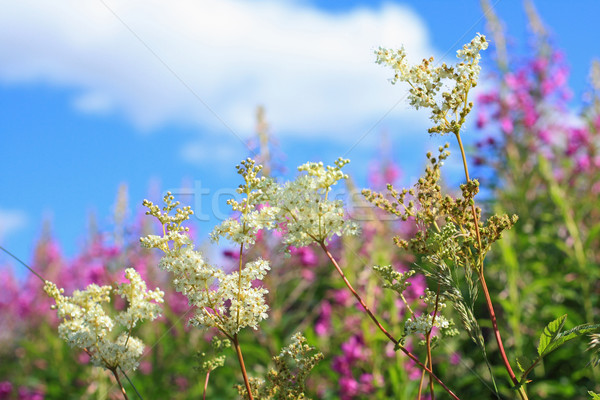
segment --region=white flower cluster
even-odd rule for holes
[[[405,334],[408,335],[415,333],[425,335],[432,330],[432,327],[435,326],[441,329],[445,329],[450,327],[450,323],[444,316],[440,315],[436,315],[435,321],[432,325],[433,320],[433,316],[429,314],[422,314],[422,315],[410,318],[405,321]]]
[[[299,167],[298,170],[307,174],[301,175],[293,181],[285,183],[279,191],[273,204],[279,209],[279,220],[285,224],[284,243],[298,247],[303,247],[313,243],[323,243],[334,235],[354,235],[358,233],[358,225],[346,218],[342,200],[329,200],[328,196],[332,186],[342,179],[346,179],[347,175],[342,172],[341,168],[350,161],[339,158],[333,166],[324,167],[323,163],[307,163]]]
[[[227,203],[240,214],[239,218],[231,218],[226,220],[220,225],[216,227],[211,234],[211,239],[218,243],[220,237],[225,237],[234,242],[245,246],[249,246],[255,243],[256,234],[262,229],[273,229],[276,223],[277,209],[266,204],[272,200],[276,192],[277,186],[273,179],[258,175],[263,167],[255,165],[255,161],[249,158],[242,161],[241,165],[237,166],[238,172],[246,182],[238,187],[237,192],[246,196],[239,202],[231,198]]]
[[[480,58],[480,52],[488,47],[488,43],[483,35],[478,34],[469,44],[464,45],[462,50],[457,51],[457,56],[461,61],[455,66],[442,65],[437,67],[433,67],[433,57],[424,60],[420,65],[412,66],[408,65],[404,48],[394,51],[380,47],[376,52],[376,62],[392,67],[395,72],[394,77],[390,82],[404,81],[410,84],[409,97],[410,104],[417,109],[423,107],[432,109],[431,119],[437,125],[430,129],[430,133],[442,133],[457,132],[464,121],[464,117],[470,112],[473,104],[466,102],[469,89],[476,86],[481,68],[479,64]],[[446,81],[454,81],[454,85],[450,89],[439,94]],[[450,113],[450,118],[457,117],[454,121],[447,120]]]
[[[240,202],[232,199],[227,202],[240,216],[225,221],[213,230],[211,237],[215,242],[224,237],[240,245],[240,251],[255,243],[257,232],[262,229],[279,229],[285,231],[284,243],[300,247],[316,242],[323,243],[334,235],[357,234],[358,228],[355,223],[346,219],[342,201],[328,200],[332,185],[347,177],[340,169],[350,161],[339,158],[333,166],[324,167],[322,163],[308,163],[297,168],[305,174],[281,186],[271,179],[259,176],[262,167],[250,159],[243,160],[237,171],[244,179],[237,192],[245,197]],[[182,224],[193,213],[189,207],[179,208],[170,192],[164,198],[165,205],[162,209],[145,199],[143,204],[149,209],[146,214],[155,216],[163,226],[163,236],[149,235],[141,239],[142,246],[149,248],[158,248],[165,253],[160,262],[160,267],[172,273],[175,288],[187,297],[190,305],[196,306],[199,310],[190,323],[204,327],[215,327],[231,337],[245,327],[257,328],[258,323],[267,317],[267,307],[264,297],[268,290],[253,285],[253,281],[262,280],[269,269],[267,261],[261,259],[248,263],[242,268],[241,258],[238,272],[227,273],[205,262],[201,254],[196,251]],[[168,215],[175,209],[175,216]]]
[[[262,320],[267,318],[268,306],[265,301],[265,296],[269,291],[261,287],[253,287],[252,282],[256,280],[262,280],[270,268],[267,261],[260,259],[253,262],[247,263],[240,273],[237,271],[227,274],[222,273],[218,287],[212,290],[209,296],[210,300],[210,309],[205,302],[203,308],[192,319],[189,323],[201,327],[216,327],[231,336],[237,333],[243,328],[248,327],[255,329]]]
[[[195,250],[186,230],[181,225],[192,213],[177,211],[176,217],[169,217],[168,213],[180,204],[173,201],[173,196],[168,192],[164,199],[166,205],[163,212],[150,201],[145,200],[144,205],[149,208],[148,214],[155,216],[164,225],[164,236],[150,235],[141,239],[142,246],[149,248],[158,248],[165,252],[159,265],[163,269],[172,273],[175,289],[186,296],[190,305],[197,307],[198,311],[189,323],[201,327],[215,327],[230,337],[236,334],[243,328],[248,326],[257,329],[258,324],[267,317],[267,306],[264,297],[268,290],[258,287],[253,287],[252,282],[263,279],[269,269],[268,262],[261,260],[247,263],[241,271],[228,273],[205,262],[201,253]],[[252,230],[247,230],[243,233],[237,231],[239,235],[252,236]],[[238,203],[234,207],[245,207]],[[243,240],[241,244],[245,244],[249,241]],[[245,229],[243,222],[240,226]],[[260,199],[260,195],[253,198]]]
[[[64,291],[49,281],[45,282],[44,290],[57,304],[51,307],[57,310],[58,317],[63,320],[58,328],[59,336],[71,346],[86,350],[90,354],[92,363],[114,371],[118,367],[124,370],[136,369],[144,348],[142,341],[130,335],[131,329],[136,326],[138,322],[145,319],[154,320],[160,315],[161,308],[159,304],[163,302],[164,293],[159,289],[148,291],[145,283],[134,269],[128,268],[125,273],[129,283],[120,284],[115,290],[110,286],[99,286],[95,284],[90,285],[83,291],[75,290],[71,298],[63,295]],[[117,313],[114,319],[107,314],[103,308],[102,303],[109,303],[111,293],[125,297],[128,304],[126,309]],[[109,333],[113,330],[115,323],[122,325],[124,330],[115,340],[111,340]]]

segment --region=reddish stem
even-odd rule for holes
[[[121,382],[117,372],[116,368],[114,369],[110,369],[111,373],[112,372],[115,377],[120,388],[125,399],[125,400],[129,400],[125,390]]]
[[[498,346],[500,352],[506,369],[514,385],[518,387],[519,382],[514,373],[511,367],[504,349],[499,329],[497,325],[497,321],[493,305],[487,286],[483,272],[483,268],[481,268],[479,276],[484,293],[493,328],[494,333]]]
[[[239,343],[237,333],[233,337],[233,342],[239,362],[244,381],[248,395],[249,400],[254,400],[251,389],[244,362],[241,350]]]
[[[205,385],[204,383],[203,400],[207,399],[206,398],[206,394],[209,380],[210,373],[210,370],[208,370],[206,374]]]
[[[352,293],[378,328],[387,336],[390,341],[396,345],[396,348],[400,350],[404,353],[420,367],[430,374],[452,397],[454,400],[460,400],[430,369],[419,361],[418,358],[409,351],[383,327],[376,317],[371,311],[360,296],[355,290],[345,276],[334,257],[332,256],[324,242],[318,242],[319,244],[333,264],[339,274],[348,288]]]
[[[515,375],[509,362],[503,344],[499,329],[497,325],[497,321],[493,305],[485,279],[484,273],[483,256],[483,248],[478,224],[479,222],[475,205],[474,202],[471,206],[477,241],[478,241],[479,261],[479,277],[484,293],[493,328],[496,341],[505,367],[514,385],[519,388],[518,392],[522,399],[527,399],[527,396],[523,388],[519,386],[519,382]],[[459,145],[462,157],[463,165],[467,182],[471,182],[466,157],[459,130],[455,134]]]

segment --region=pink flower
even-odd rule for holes
[[[239,251],[236,251],[227,249],[223,251],[223,256],[227,258],[229,258],[235,260],[239,259]]]
[[[142,374],[147,375],[151,373],[152,371],[152,365],[150,362],[146,361],[141,361],[139,365],[139,369]]]
[[[507,117],[505,117],[500,120],[500,126],[502,130],[505,134],[510,134],[513,132],[514,128],[512,121]]]
[[[340,391],[341,399],[351,399],[358,394],[359,384],[353,377],[344,376],[339,379]]]
[[[346,289],[335,289],[337,290],[333,290],[333,301],[337,304],[346,307],[352,304],[352,296],[350,292]]]
[[[5,400],[9,399],[12,392],[13,386],[12,388],[12,383],[8,381],[2,381],[4,382],[0,382],[0,400]]]
[[[459,353],[455,352],[450,356],[450,363],[453,365],[458,365],[460,362],[462,358]]]
[[[477,115],[477,120],[476,122],[477,128],[481,129],[484,128],[488,121],[488,117],[485,113],[481,112],[480,111]]]

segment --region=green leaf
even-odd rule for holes
[[[560,333],[553,342],[548,345],[544,354],[545,355],[553,351],[568,341],[569,341],[583,335],[600,329],[600,324],[594,324],[596,325],[588,324],[584,324],[575,327],[568,331]]]
[[[589,324],[580,325],[562,333],[561,331],[566,321],[567,316],[566,314],[549,323],[544,329],[540,338],[538,348],[538,353],[539,355],[528,368],[524,370],[518,361],[519,368],[522,372],[521,378],[519,380],[519,385],[526,383],[526,379],[528,375],[544,357],[561,346],[565,343],[571,340],[590,332],[596,331],[600,329],[600,324],[593,325]]]
[[[592,400],[600,400],[600,395],[591,391],[588,391],[588,394],[592,396]]]
[[[563,327],[566,321],[567,316],[566,314],[562,316],[551,322],[545,327],[539,340],[538,350],[538,354],[541,358],[550,351],[546,351],[551,343],[556,339]]]

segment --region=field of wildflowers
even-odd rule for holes
[[[600,290],[600,63],[593,64],[585,100],[575,103],[566,84],[567,63],[535,16],[531,16],[534,44],[528,57],[509,59],[500,23],[491,15],[488,36],[478,35],[457,52],[456,65],[437,64],[433,58],[409,66],[405,49],[378,49],[374,60],[390,70],[391,83],[409,88],[408,103],[431,118],[430,134],[440,141],[437,148],[426,154],[424,173],[409,189],[395,187],[400,166],[383,156],[373,164],[368,189],[360,190],[343,169],[349,160],[302,164],[290,179],[274,178],[275,164],[263,132],[258,131],[261,158],[243,160],[237,168],[241,180],[237,197],[229,200],[232,216],[213,229],[209,240],[223,252],[222,265],[216,265],[201,251],[207,238],[198,238],[187,224],[194,211],[167,192],[162,199],[137,200],[139,213],[130,221],[123,216],[127,201],[126,187],[118,193],[113,232],[92,228],[79,255],[65,259],[49,228],[44,229],[30,262],[21,266],[31,271],[22,282],[7,270],[0,293],[0,399],[305,399],[599,399],[600,325],[596,325]],[[447,187],[441,177],[447,157],[458,157],[465,177],[459,187]],[[469,120],[476,121],[478,140],[468,148],[462,141]],[[483,73],[491,83],[474,98],[473,91]],[[351,196],[343,200],[333,196],[333,189],[344,185]],[[456,141],[461,153],[450,155],[446,141]]]

